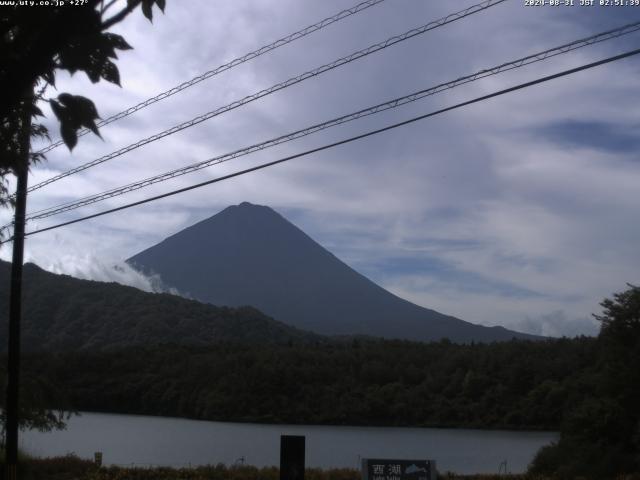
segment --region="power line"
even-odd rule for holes
[[[117,157],[150,143],[198,124],[273,93],[291,86],[369,55],[416,36],[482,11],[508,0],[485,0],[477,4],[455,13],[450,14],[442,18],[392,37],[386,40],[340,58],[329,63],[277,84],[212,111],[206,113],[159,133],[146,138],[99,158],[69,170],[29,187],[28,191],[31,192],[59,180]]]
[[[72,210],[146,187],[161,182],[259,151],[309,135],[331,127],[343,124],[360,118],[392,109],[447,90],[484,78],[545,60],[583,47],[615,38],[640,30],[640,21],[632,24],[627,25],[537,53],[468,75],[382,103],[314,125],[259,143],[228,153],[110,190],[30,213],[26,220],[33,220],[45,218]]]
[[[98,123],[99,127],[115,122],[153,104],[225,71],[258,57],[322,29],[345,18],[358,13],[368,8],[381,3],[386,0],[367,0],[347,9],[341,11],[316,23],[259,48],[193,78],[112,116]],[[44,154],[65,143],[61,139],[42,149],[37,153]],[[83,129],[78,132],[78,136],[83,136],[92,130]]]
[[[62,223],[25,233],[25,237],[48,231],[95,218],[182,193],[226,180],[285,162],[355,141],[406,125],[456,109],[539,84],[602,65],[640,54],[640,48],[578,67],[540,78],[466,101],[400,122],[339,141],[246,169],[193,185],[135,202]],[[6,243],[14,239],[10,238],[1,243]]]

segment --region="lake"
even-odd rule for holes
[[[40,456],[55,456],[73,453],[83,458],[92,458],[95,451],[103,452],[104,465],[171,466],[178,467],[222,463],[231,465],[236,462],[259,466],[279,465],[280,434],[306,435],[306,463],[308,467],[344,467],[359,468],[361,457],[380,458],[435,459],[439,470],[460,473],[497,473],[501,462],[507,461],[507,471],[515,473],[523,472],[539,448],[557,439],[557,433],[452,429],[283,425],[265,425],[199,421],[175,418],[91,413],[84,413],[69,420],[67,430],[47,433],[21,432],[21,447],[28,452]]]

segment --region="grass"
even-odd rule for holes
[[[27,480],[200,480],[279,480],[279,470],[275,467],[258,468],[250,466],[228,467],[222,464],[178,469],[163,467],[146,468],[132,467],[109,467],[97,468],[92,461],[69,456],[40,459],[25,457],[20,465],[20,480]],[[361,480],[361,474],[358,469],[306,469],[305,480]],[[526,475],[457,475],[446,473],[437,478],[444,480],[552,480],[542,477]],[[640,475],[618,477],[610,480],[640,480]],[[4,462],[0,461],[0,467],[4,472]]]

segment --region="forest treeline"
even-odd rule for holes
[[[252,422],[368,425],[391,425],[560,430],[560,441],[542,449],[535,458],[529,473],[556,478],[614,478],[620,474],[640,471],[640,291],[636,287],[606,306],[602,330],[598,338],[583,337],[536,342],[517,340],[502,343],[457,345],[445,340],[429,344],[400,341],[359,339],[332,343],[297,343],[262,345],[239,343],[221,343],[205,347],[178,345],[132,347],[109,351],[28,354],[23,363],[26,379],[44,379],[60,397],[46,396],[47,389],[40,390],[40,401],[47,397],[49,405],[80,410],[187,417],[198,419]]]
[[[594,338],[583,338],[539,342],[519,341],[490,344],[455,345],[447,341],[427,344],[385,340],[354,340],[338,343],[270,345],[222,344],[205,347],[174,345],[129,348],[102,352],[79,351],[54,354],[29,354],[22,362],[27,375],[45,377],[65,394],[68,405],[80,410],[184,417],[209,420],[286,423],[427,426],[525,429],[559,429],[564,411],[583,396],[582,383],[590,368],[596,346]]]

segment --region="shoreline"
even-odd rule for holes
[[[300,427],[307,426],[311,427],[384,428],[446,430],[458,430],[488,432],[518,432],[523,433],[527,432],[538,433],[559,434],[559,429],[529,427],[525,428],[514,426],[469,426],[438,424],[426,425],[392,424],[333,423],[291,422],[283,422],[254,419],[248,420],[238,419],[232,419],[228,420],[199,418],[184,416],[185,417],[160,415],[145,413],[134,413],[111,411],[102,411],[96,410],[92,411],[84,410],[82,411],[72,412],[72,416],[82,416],[82,414],[96,414],[105,415],[143,417],[162,419],[184,420],[198,422],[265,426]]]

